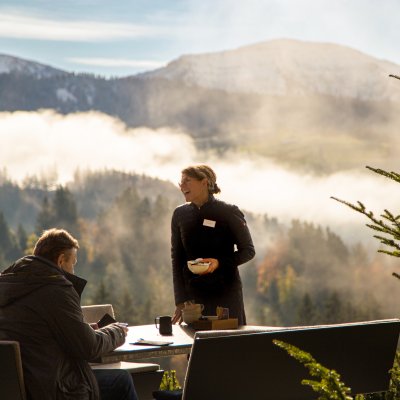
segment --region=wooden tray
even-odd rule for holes
[[[190,325],[196,330],[214,330],[233,329],[237,329],[238,327],[238,319],[236,318],[228,318],[230,319],[212,320],[201,320],[193,321]]]

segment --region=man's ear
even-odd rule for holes
[[[56,265],[61,268],[62,265],[65,258],[65,257],[64,253],[62,253],[58,256]]]

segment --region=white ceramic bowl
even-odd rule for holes
[[[200,319],[201,315],[202,315],[201,312],[185,312],[183,309],[182,314],[182,318],[185,323],[189,324],[195,321]]]
[[[195,274],[199,274],[204,273],[208,268],[210,263],[206,262],[188,261],[187,264],[190,271]]]

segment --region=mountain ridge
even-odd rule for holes
[[[184,55],[171,62],[165,67],[137,75],[143,79],[158,77],[183,82],[187,84],[233,92],[247,92],[279,96],[317,94],[358,98],[365,100],[389,100],[400,101],[400,93],[393,91],[393,83],[381,80],[395,70],[400,70],[400,66],[392,62],[375,58],[350,47],[329,43],[308,42],[289,39],[277,39],[221,52],[192,55]],[[368,91],[361,88],[369,86]]]
[[[387,79],[388,75],[400,71],[400,66],[393,62],[376,58],[350,47],[333,43],[311,42],[289,39],[275,39],[223,51],[198,54],[184,54],[161,68],[121,78],[114,78],[109,81],[129,79],[147,80],[157,78],[208,89],[221,90],[231,93],[249,93],[273,96],[293,96],[322,95],[378,101],[383,100],[400,101],[400,93],[395,87],[394,83]],[[50,78],[61,75],[68,76],[90,75],[92,74],[76,74],[32,61],[0,53],[0,73],[18,73],[32,76],[37,79]],[[75,98],[62,92],[64,98]],[[98,77],[105,80],[109,79]]]
[[[55,72],[45,76],[35,74],[35,68],[26,68],[25,74],[20,70],[0,74],[0,111],[32,111],[51,108],[61,114],[91,111],[99,111],[119,119],[131,128],[146,127],[153,129],[167,127],[188,133],[198,149],[209,149],[223,153],[235,150],[268,157],[286,166],[324,174],[371,163],[384,167],[385,163],[397,160],[397,132],[400,125],[400,88],[397,80],[387,77],[398,73],[396,64],[376,59],[355,50],[330,43],[323,59],[321,51],[327,48],[319,44],[300,43],[291,40],[260,43],[240,49],[241,56],[234,59],[235,51],[226,51],[229,63],[215,64],[214,57],[222,57],[220,53],[213,53],[211,62],[208,55],[191,55],[175,60],[166,67],[150,73],[108,80],[94,75]],[[267,77],[263,87],[269,90],[259,91],[260,81],[252,79],[259,74]],[[202,73],[198,81],[194,79],[195,74],[191,68],[194,62]],[[247,85],[238,79],[237,70],[255,85]],[[268,72],[273,62],[277,79],[272,79]],[[241,84],[240,90],[233,90],[235,79]],[[265,56],[266,49],[277,57]],[[207,70],[215,71],[214,76],[207,76]],[[236,68],[226,69],[234,60]],[[260,48],[264,49],[261,56],[257,55]],[[280,92],[276,90],[279,85],[284,89]],[[251,62],[259,58],[261,63]]]

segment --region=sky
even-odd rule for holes
[[[318,42],[328,42],[349,46],[373,56],[400,64],[400,0],[392,0],[124,0],[0,0],[0,53],[7,54],[39,62],[72,72],[85,72],[108,77],[126,76],[161,67],[184,54],[194,54],[227,50],[272,39],[287,38]],[[21,182],[29,175],[55,175],[60,183],[69,182],[76,170],[117,169],[123,171],[140,173],[177,183],[182,167],[198,162],[209,164],[216,170],[223,200],[237,204],[243,209],[287,220],[295,218],[333,227],[338,232],[348,236],[354,233],[349,227],[355,225],[369,236],[362,217],[329,198],[334,196],[353,202],[360,200],[377,213],[386,208],[395,210],[400,201],[400,188],[394,182],[384,182],[360,165],[360,170],[343,172],[321,177],[289,171],[267,159],[231,154],[220,157],[197,149],[189,133],[174,130],[168,127],[157,130],[142,128],[131,129],[115,118],[96,112],[61,115],[49,109],[35,112],[0,112],[0,169],[5,169],[11,178]]]
[[[194,54],[227,50],[272,39],[287,38],[319,42],[328,42],[346,45],[378,58],[400,63],[398,19],[400,15],[400,1],[396,0],[177,0],[64,0],[0,0],[0,53],[7,54],[39,62],[72,72],[86,72],[108,77],[127,76],[161,67],[184,54]]]

